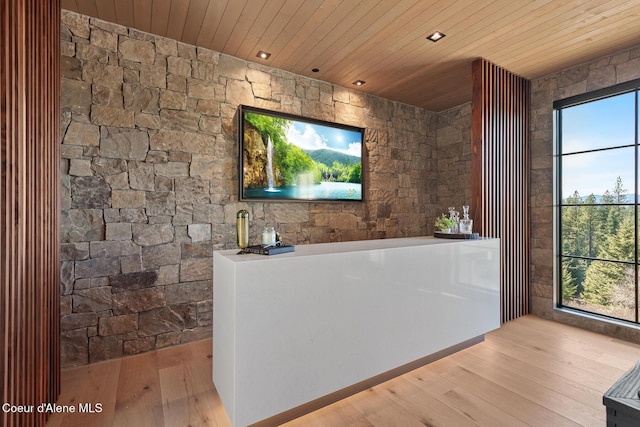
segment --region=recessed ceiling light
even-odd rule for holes
[[[365,84],[366,82],[362,80],[357,80],[352,83],[357,86],[361,86]]]
[[[436,42],[446,36],[445,34],[438,31],[435,32],[427,37],[427,39],[433,42]]]
[[[270,53],[263,51],[258,51],[258,52],[256,56],[262,59],[268,59],[271,55]]]

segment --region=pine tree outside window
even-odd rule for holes
[[[638,111],[640,79],[598,91],[555,102],[555,140],[556,162],[554,171],[556,212],[554,242],[556,257],[557,306],[639,324],[639,278],[638,238],[639,232],[639,164],[640,148],[638,139],[639,121]]]

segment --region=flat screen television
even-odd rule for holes
[[[240,106],[238,115],[239,123],[240,159],[240,200],[280,201],[363,201],[363,179],[362,166],[364,129],[355,127],[245,106]]]

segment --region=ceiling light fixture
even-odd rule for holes
[[[258,51],[257,55],[256,56],[260,58],[265,60],[269,58],[271,55],[270,53],[263,51]]]
[[[365,84],[366,82],[362,80],[357,80],[352,83],[357,86],[361,86]]]
[[[433,42],[436,42],[440,40],[446,36],[444,33],[437,31],[427,37],[427,39]]]

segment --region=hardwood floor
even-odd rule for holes
[[[617,379],[640,359],[640,346],[528,315],[505,324],[501,328],[488,334],[484,342],[287,423],[288,427],[315,426],[402,427],[421,426],[602,426],[606,424],[602,395]],[[211,380],[211,341],[207,340],[158,351],[66,370],[62,374],[62,393],[57,404],[74,406],[76,413],[53,414],[47,426],[168,426],[230,426],[229,421]],[[102,404],[102,413],[77,413],[79,403]]]

